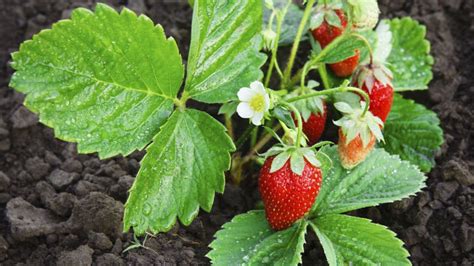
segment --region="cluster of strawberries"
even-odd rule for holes
[[[328,65],[335,75],[344,78],[352,75],[352,85],[365,91],[370,97],[370,112],[362,114],[360,109],[355,109],[344,103],[336,103],[335,107],[345,116],[334,124],[340,125],[338,147],[342,165],[347,169],[351,169],[363,161],[373,148],[377,140],[383,139],[381,129],[391,109],[394,93],[391,83],[393,77],[391,72],[381,63],[373,62],[372,57],[369,64],[359,65],[360,57],[360,50],[355,50],[355,55],[340,62]],[[290,226],[308,212],[314,202],[322,183],[322,174],[318,164],[313,163],[304,158],[304,169],[301,174],[294,173],[291,168],[292,158],[288,159],[285,164],[272,171],[275,156],[268,156],[261,170],[259,185],[260,191],[265,207],[267,219],[274,230],[281,230]],[[346,31],[348,26],[348,18],[342,9],[326,7],[319,10],[323,14],[314,14],[323,18],[312,29],[313,38],[320,44],[323,49]],[[323,101],[323,108],[318,109],[303,120],[303,131],[307,138],[309,144],[313,145],[319,140],[325,128],[327,116],[327,106]],[[333,21],[336,16],[340,21]]]

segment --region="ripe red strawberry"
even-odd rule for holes
[[[319,42],[322,48],[324,48],[328,45],[335,39],[341,35],[347,26],[347,19],[342,9],[334,10],[338,17],[340,21],[341,27],[337,27],[329,24],[329,23],[326,19],[321,23],[319,27],[313,29],[312,32],[313,37]],[[325,11],[320,11],[323,12]]]
[[[316,18],[317,22],[313,25],[312,34],[315,39],[319,42],[322,48],[324,48],[328,45],[335,39],[341,35],[347,27],[348,22],[343,10],[339,9],[334,10],[332,9],[321,9],[314,17],[322,16],[322,22],[320,18]],[[348,77],[353,73],[357,66],[359,62],[360,56],[360,52],[356,50],[355,55],[340,62],[329,65],[334,74],[339,77]],[[328,16],[335,13],[340,21],[340,25],[338,26],[328,20]]]
[[[367,146],[364,146],[361,138],[359,134],[355,139],[354,139],[348,143],[346,137],[342,131],[342,129],[339,129],[339,134],[338,149],[341,161],[342,166],[347,169],[351,169],[358,165],[360,162],[364,161],[367,156],[373,149],[375,145],[376,141],[375,135],[371,134],[370,141]]]
[[[366,104],[365,102],[361,102],[360,108],[351,106],[344,102],[337,102],[335,105],[336,109],[343,113],[344,115],[340,120],[333,122],[340,127],[339,134],[338,149],[342,166],[347,169],[352,169],[364,160],[373,149],[377,140],[383,140],[383,136],[381,130],[383,123],[380,118],[373,115],[370,111],[364,112]]]
[[[327,106],[325,102],[323,102],[324,107],[324,111],[322,112],[312,112],[306,121],[303,117],[303,133],[307,136],[308,140],[308,144],[311,146],[317,143],[318,139],[319,140],[323,133],[325,128],[327,117]],[[297,120],[295,118],[293,113],[293,117],[295,124],[297,124]]]
[[[303,217],[311,208],[316,198],[322,183],[322,174],[320,168],[308,162],[306,158],[304,160],[304,168],[300,176],[292,170],[290,163],[291,159],[287,159],[286,163],[279,169],[271,173],[271,169],[275,156],[272,156],[267,158],[261,170],[259,182],[259,190],[265,206],[266,216],[269,223],[274,230],[282,230],[288,228],[296,221]]]
[[[392,74],[389,69],[377,64],[370,64],[366,66],[362,66],[357,70],[353,80],[353,85],[362,89],[370,96],[370,111],[384,122],[385,122],[390,112],[393,103],[394,91],[391,82],[392,78]]]
[[[349,76],[353,74],[354,71],[357,67],[359,63],[360,57],[360,51],[356,49],[355,53],[357,53],[355,55],[344,60],[340,62],[332,64],[328,64],[330,68],[336,76],[344,78]]]

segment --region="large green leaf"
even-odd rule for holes
[[[430,43],[425,39],[426,33],[426,27],[419,24],[419,22],[408,17],[400,19],[387,20],[384,22],[389,23],[392,34],[392,51],[388,59],[389,67],[393,72],[394,76],[393,83],[395,91],[421,90],[428,89],[427,85],[431,80],[433,76],[432,71],[432,67],[434,60],[430,54]]]
[[[376,149],[368,156],[364,162],[352,170],[347,170],[342,167],[336,146],[321,149],[332,160],[333,166],[329,171],[324,171],[323,176],[323,184],[313,208],[313,213],[319,215],[331,213],[341,213],[362,208],[395,201],[415,194],[423,188],[426,177],[416,167],[405,161],[400,160],[398,156],[390,155],[382,149]]]
[[[221,230],[216,233],[216,239],[209,246],[213,249],[207,255],[211,260],[214,265],[280,265],[285,266],[298,265],[301,261],[301,257],[304,247],[307,222],[303,220],[295,224],[291,227],[285,230],[275,232],[271,230],[265,218],[264,211],[252,211],[245,214],[238,215],[230,222],[225,224]]]
[[[284,20],[282,24],[281,32],[279,41],[279,45],[283,46],[292,44],[296,37],[297,29],[303,17],[304,11],[292,2],[289,7]],[[264,12],[263,23],[263,27],[267,27],[269,22],[270,17],[273,11],[265,7]],[[281,10],[287,5],[288,1],[293,1],[291,0],[274,0],[273,2],[275,7]],[[272,28],[276,33],[277,27],[277,19],[275,18],[273,22]],[[308,35],[302,35],[302,41],[307,39]],[[305,32],[309,30],[309,23],[307,23]],[[264,0],[261,1],[264,2]]]
[[[259,53],[262,43],[261,33],[263,7],[261,0],[223,1],[219,0],[199,0],[194,6],[191,46],[188,62],[188,71],[185,89],[187,94],[196,100],[208,103],[222,103],[237,98],[236,94],[240,88],[249,86],[251,82],[261,79],[263,75],[260,69],[266,59],[266,55]]]
[[[155,233],[169,230],[175,222],[177,215],[183,224],[189,225],[198,213],[200,205],[205,211],[210,211],[216,191],[222,193],[224,189],[225,179],[223,172],[229,169],[230,163],[230,152],[236,149],[232,141],[225,131],[224,126],[206,113],[196,110],[189,109],[184,111],[175,111],[156,136],[153,142],[147,149],[147,153],[141,163],[141,168],[133,186],[130,191],[130,195],[126,205],[124,223],[125,231],[132,227],[137,234],[142,234],[149,230]]]
[[[53,127],[58,138],[68,141],[77,142],[79,151],[83,153],[98,152],[101,157],[108,157],[119,154],[126,155],[136,149],[141,149],[148,144],[172,111],[173,102],[182,82],[184,71],[177,45],[173,39],[167,39],[161,26],[155,26],[151,20],[144,16],[137,17],[132,11],[125,9],[119,14],[108,6],[99,4],[94,12],[82,8],[74,10],[71,20],[64,20],[55,24],[51,30],[44,30],[32,39],[21,45],[20,51],[13,54],[13,68],[17,71],[13,76],[10,85],[19,91],[27,94],[25,105],[31,110],[40,114],[40,121],[48,126]]]
[[[390,154],[398,154],[402,159],[407,160],[416,165],[424,172],[429,172],[435,163],[434,158],[435,153],[440,147],[443,142],[443,132],[440,126],[440,121],[435,113],[421,105],[414,102],[415,101],[404,99],[401,95],[396,95],[393,104],[391,112],[385,124],[384,135],[386,143],[382,145]]]
[[[341,265],[412,265],[407,258],[409,254],[403,247],[403,242],[394,236],[397,235],[382,225],[375,224],[366,219],[338,214],[330,214],[314,219],[310,224],[317,234],[324,249],[325,254],[330,266]]]

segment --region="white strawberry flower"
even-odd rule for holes
[[[237,95],[238,95],[240,102],[237,108],[237,112],[239,116],[246,119],[250,119],[253,124],[257,126],[261,125],[265,113],[269,110],[270,106],[270,98],[263,84],[259,81],[255,81],[250,84],[250,88],[245,87],[240,89]]]

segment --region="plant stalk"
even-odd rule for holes
[[[312,11],[312,9],[316,1],[317,0],[309,0],[307,4],[304,12],[303,17],[298,28],[294,43],[293,44],[289,59],[285,70],[283,78],[282,87],[283,88],[287,85],[291,75],[292,70],[300,42],[306,26],[307,21],[308,21]]]

